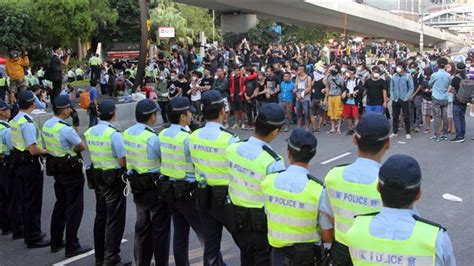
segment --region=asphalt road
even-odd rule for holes
[[[414,134],[412,140],[407,140],[403,137],[393,139],[392,146],[387,155],[402,153],[416,157],[421,166],[423,175],[422,199],[415,205],[423,217],[442,224],[446,227],[453,243],[458,266],[473,265],[474,257],[474,224],[474,140],[474,118],[467,117],[467,130],[466,143],[451,143],[447,142],[435,143],[429,140],[428,136],[422,133]],[[63,251],[55,254],[50,253],[49,248],[28,250],[21,240],[12,241],[10,236],[0,236],[0,266],[19,265],[94,265],[94,258],[92,254],[73,261],[67,264]],[[330,168],[340,164],[352,162],[357,157],[356,150],[351,141],[351,137],[343,135],[331,135],[322,133],[317,135],[319,144],[317,154],[311,163],[311,173],[322,180]],[[79,237],[82,244],[93,246],[93,227],[95,207],[95,197],[92,190],[85,188],[85,206],[83,219],[79,232]],[[127,219],[121,256],[125,260],[133,260],[133,235],[135,219],[135,207],[131,196],[128,196]],[[55,198],[53,188],[53,182],[51,177],[45,177],[42,217],[42,229],[49,234],[50,219]],[[239,265],[239,252],[229,234],[225,234],[222,245],[222,252],[227,265]],[[202,251],[196,238],[193,233],[191,240],[189,253],[191,265],[202,265]],[[289,137],[289,133],[284,133],[271,145],[278,153],[286,156],[285,147],[285,139]],[[450,193],[462,198],[463,202],[451,202],[442,198],[443,193]],[[246,139],[250,136],[251,132],[237,130],[236,132],[242,139]],[[345,154],[345,156],[327,163],[324,162]],[[170,251],[170,263],[174,266],[172,253]]]

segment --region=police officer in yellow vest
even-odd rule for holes
[[[323,184],[320,180],[312,176],[308,170],[310,161],[316,155],[317,139],[313,134],[303,129],[295,129],[288,140],[288,157],[290,165],[286,171],[271,174],[266,177],[262,183],[262,191],[265,197],[264,207],[267,218],[269,244],[272,248],[271,255],[271,264],[275,266],[292,265],[316,265],[322,256],[323,243],[331,243],[333,238],[333,226],[328,215],[320,211],[320,200]]]
[[[125,146],[127,170],[128,170],[127,177],[130,183],[134,197],[134,201],[136,205],[137,213],[135,228],[135,234],[134,253],[136,265],[150,265],[153,255],[155,260],[156,265],[168,265],[169,251],[171,214],[168,205],[160,197],[160,193],[157,185],[159,181],[160,171],[160,157],[159,139],[153,128],[157,120],[157,113],[159,109],[156,103],[149,99],[145,99],[138,102],[135,113],[137,123],[128,129],[123,133]]]
[[[353,265],[420,265],[455,266],[456,263],[450,239],[445,229],[440,225],[419,217],[418,213],[414,207],[414,203],[421,198],[421,188],[422,174],[418,162],[410,156],[398,154],[392,156],[380,167],[379,180],[377,188],[381,195],[383,206],[379,213],[375,213],[357,216],[351,228],[347,233],[347,241]]]
[[[226,166],[225,153],[225,149],[231,144],[239,141],[238,137],[224,128],[223,124],[225,116],[225,109],[224,100],[219,92],[215,90],[211,90],[202,94],[203,115],[207,122],[204,127],[198,129],[191,134],[189,138],[189,146],[191,158],[195,168],[196,179],[198,182],[197,197],[198,203],[198,209],[205,236],[204,255],[204,265],[225,265],[220,252],[220,246],[223,228],[225,224],[224,204],[226,200],[228,183],[229,183]]]
[[[89,183],[89,187],[95,188],[96,200],[96,214],[94,226],[94,243],[95,249],[96,265],[126,265],[126,263],[122,263],[119,255],[121,242],[124,231],[126,215],[126,199],[123,192],[125,186],[122,180],[122,175],[126,165],[124,142],[122,134],[111,123],[116,119],[116,106],[113,100],[104,100],[99,104],[98,109],[100,119],[97,125],[88,129],[84,134],[91,157],[92,164],[87,173]]]
[[[100,65],[102,64],[99,54],[94,54],[96,55],[91,56],[88,63],[89,63],[91,70],[91,80],[93,80],[97,81],[100,77]]]
[[[75,72],[76,80],[83,80],[83,77],[84,73],[80,65],[77,65],[77,69],[76,67]]]
[[[45,122],[42,129],[42,134],[48,154],[46,162],[47,174],[54,177],[54,188],[56,199],[51,219],[51,252],[55,253],[64,248],[66,257],[72,257],[90,251],[91,247],[81,246],[77,237],[77,232],[81,223],[83,212],[84,177],[82,169],[83,165],[80,153],[85,150],[85,145],[77,133],[65,120],[69,118],[72,112],[71,103],[68,96],[60,95],[55,98],[53,102],[53,108],[54,116]],[[64,230],[66,233],[66,239],[65,243],[63,242]]]
[[[5,96],[6,96],[8,91],[8,87],[7,78],[5,77],[3,72],[0,72],[0,101],[5,101]]]
[[[11,180],[15,177],[11,176],[13,172],[10,166],[10,152],[12,148],[11,139],[11,135],[10,126],[7,121],[10,119],[10,114],[11,106],[0,100],[0,228],[2,231],[2,235],[7,235],[11,233],[10,218],[9,208],[10,204],[11,195],[10,188],[10,183],[14,180]]]
[[[241,265],[270,265],[270,250],[267,238],[267,222],[263,207],[264,206],[265,198],[262,192],[261,183],[266,176],[272,173],[284,170],[285,166],[282,158],[273,151],[269,143],[276,139],[285,124],[285,113],[282,107],[275,103],[270,103],[261,107],[258,115],[256,119],[254,136],[247,141],[234,144],[228,147],[226,151],[226,158],[228,162],[229,188],[230,201],[234,206],[234,226],[231,231],[236,242],[240,250]]]
[[[41,163],[41,156],[46,154],[40,135],[40,131],[34,123],[31,113],[35,107],[35,96],[30,90],[23,90],[17,94],[19,110],[18,114],[10,121],[11,131],[11,138],[13,149],[11,156],[13,167],[16,171],[14,183],[12,187],[13,202],[11,207],[14,209],[13,213],[18,213],[22,210],[22,215],[16,215],[15,220],[12,220],[12,225],[19,226],[23,223],[20,217],[24,217],[24,237],[28,248],[39,248],[49,246],[50,241],[44,239],[45,234],[41,232],[41,216],[43,193],[43,173]],[[21,228],[12,228],[13,238],[18,239],[23,237],[23,233]]]
[[[188,253],[189,231],[190,227],[194,230],[200,242],[202,247],[204,247],[204,235],[196,204],[195,191],[197,185],[193,166],[189,149],[189,140],[190,132],[188,127],[191,123],[192,117],[192,111],[195,111],[188,98],[182,97],[176,97],[171,100],[168,106],[167,114],[171,125],[159,133],[161,161],[161,166],[160,171],[164,178],[162,186],[162,196],[168,203],[171,209],[174,230],[173,243],[173,250],[176,265],[189,265]]]
[[[382,207],[380,196],[376,188],[378,180],[378,171],[383,157],[390,146],[390,125],[388,121],[382,114],[374,113],[368,113],[362,116],[356,128],[353,138],[353,143],[358,147],[358,157],[352,164],[345,166],[341,166],[331,169],[325,178],[325,187],[322,198],[321,207],[323,211],[333,217],[334,225],[335,241],[332,246],[330,256],[330,260],[333,265],[351,265],[347,243],[346,233],[352,224],[355,215],[376,212]]]

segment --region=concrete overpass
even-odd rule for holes
[[[330,30],[341,31],[345,24],[345,14],[347,14],[347,29],[349,33],[370,37],[380,37],[399,40],[415,44],[419,42],[420,23],[398,16],[389,12],[365,5],[356,3],[350,0],[258,0],[174,0],[178,2],[217,10],[224,12],[222,19],[222,32],[244,32],[256,25],[257,16],[265,19],[269,18],[277,21],[310,26],[325,26]],[[425,26],[424,31],[424,44],[436,44],[442,47],[448,45],[464,45],[463,38],[445,31]]]

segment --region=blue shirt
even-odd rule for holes
[[[379,169],[382,165],[380,163],[369,159],[358,157],[353,163],[349,165],[344,168],[343,177],[344,180],[350,182],[360,184],[371,184],[378,179]],[[331,216],[334,216],[331,204],[330,204],[326,189],[324,188],[322,192],[321,203],[321,210]]]
[[[46,109],[46,103],[43,102],[38,99],[36,95],[34,95],[34,100],[36,108],[41,109]]]
[[[158,135],[157,134],[147,140],[147,156],[150,160],[154,160],[158,159],[158,161],[161,157],[160,152],[160,147]],[[128,129],[128,133],[133,136],[137,136],[141,134],[147,128],[155,132],[152,128],[147,125],[141,123],[137,123]],[[149,170],[150,173],[154,173],[159,172],[160,168],[160,165],[157,165],[157,167]]]
[[[6,146],[8,150],[3,153],[5,155],[10,155],[10,150],[14,149],[13,148],[11,140],[11,130],[10,128],[6,128],[0,133],[2,136],[2,144]],[[3,120],[0,120],[0,121],[8,124],[8,122]]]
[[[28,123],[24,123],[21,127],[21,130],[24,141],[27,148],[31,145],[35,144],[39,144],[37,139],[38,135],[38,130],[35,123],[31,123],[27,122]],[[21,111],[19,111],[17,115],[13,118],[13,121],[17,122],[20,118],[26,116],[32,120],[33,122],[33,120],[32,116],[28,114]]]
[[[413,217],[413,215],[418,215],[417,211],[412,209],[398,209],[383,207],[379,214],[375,215],[370,225],[369,230],[372,235],[379,238],[393,240],[407,240],[412,234],[416,221]],[[440,230],[436,240],[436,266],[455,266],[456,263],[452,246],[450,239],[446,231]]]
[[[169,128],[165,129],[163,134],[168,137],[173,138],[183,129],[187,131],[184,127],[178,124],[171,124]],[[189,136],[185,138],[184,143],[184,149],[186,162],[191,163],[192,163],[189,146]],[[195,181],[195,176],[194,172],[186,172],[186,181],[193,182]]]
[[[300,166],[294,165],[290,165],[286,171],[277,174],[274,185],[278,189],[297,194],[302,192],[306,186],[309,180],[307,176],[309,173],[308,169]],[[327,230],[333,228],[330,218],[321,208],[321,203],[322,193],[319,200],[319,208],[320,210],[318,219],[318,223],[322,229]]]
[[[244,142],[238,147],[237,151],[238,155],[245,158],[249,160],[254,160],[263,152],[267,152],[262,149],[263,146],[267,146],[271,148],[269,144],[261,140],[254,137],[250,137],[248,141]],[[276,160],[269,165],[266,170],[266,175],[276,172],[280,171],[285,170],[285,166],[282,158],[281,160]]]
[[[293,90],[295,86],[294,82],[290,80],[288,81],[282,81],[280,85],[280,91],[279,95],[280,101],[287,102],[292,102],[293,98]]]
[[[393,76],[390,82],[390,99],[393,101],[398,101],[399,99],[403,101],[408,101],[409,99],[412,95],[414,91],[414,84],[413,79],[409,73],[404,73],[403,75],[397,74]]]
[[[121,158],[125,157],[125,155],[124,140],[122,135],[120,132],[116,131],[111,136],[111,142],[112,154],[114,158]],[[96,136],[101,136],[105,130],[111,126],[111,123],[104,121],[100,120],[97,125],[90,128],[90,131],[91,135]]]
[[[439,69],[438,72],[434,73],[431,77],[429,81],[429,85],[432,86],[432,96],[434,99],[441,100],[448,100],[448,88],[451,82],[451,77],[449,73],[448,73],[443,69]]]
[[[199,132],[199,138],[207,140],[216,140],[221,133],[222,132],[221,127],[223,128],[223,125],[219,123],[215,122],[207,122],[204,127],[201,128]],[[237,136],[233,136],[229,141],[229,145],[233,143],[237,142],[240,140]]]
[[[75,146],[80,144],[82,140],[81,139],[75,130],[70,126],[66,126],[62,127],[59,134],[60,134],[60,141],[62,148],[66,150],[71,149]],[[54,127],[59,121],[65,122],[61,119],[55,116],[53,116],[48,120],[44,123],[43,127],[50,128]]]
[[[97,96],[97,91],[95,87],[89,87],[88,92],[89,90],[90,100],[92,103],[96,98],[97,100],[98,94]]]

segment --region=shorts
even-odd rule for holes
[[[243,104],[241,100],[239,99],[241,98],[231,101],[231,107],[233,111],[243,111]]]
[[[453,118],[453,102],[448,102],[447,111],[447,117],[449,118]]]
[[[10,85],[9,90],[10,88],[10,93],[16,93],[27,89],[27,85],[25,80],[24,79],[22,80],[10,80]]]
[[[225,112],[230,112],[230,107],[227,97],[224,97],[223,100],[225,108]]]
[[[423,99],[422,104],[422,115],[425,116],[431,115],[432,111],[433,104],[432,101],[430,101]]]
[[[341,96],[328,96],[328,109],[327,113],[330,119],[335,120],[341,119],[342,118],[343,110],[343,103],[341,99]]]
[[[346,104],[343,108],[343,117],[347,119],[352,119],[350,118],[358,119],[359,117],[359,110],[357,106],[355,105]]]
[[[298,118],[304,117],[304,119],[309,120],[309,116],[310,102],[309,100],[305,101],[304,100],[302,101],[296,101],[296,114]]]
[[[365,108],[365,112],[367,113],[371,112],[382,113],[383,115],[384,109],[383,105],[366,105]]]
[[[310,115],[313,116],[323,116],[324,114],[324,110],[322,104],[323,104],[323,100],[319,99],[314,99],[311,101],[310,110]]]

